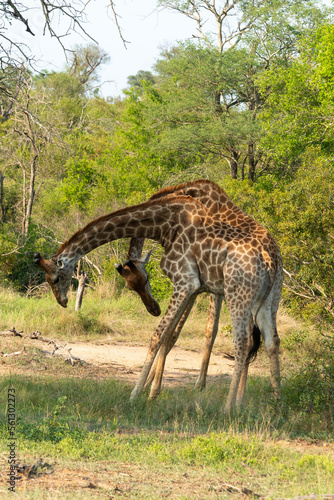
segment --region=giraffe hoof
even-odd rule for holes
[[[139,393],[138,389],[135,387],[131,393],[130,398],[130,402],[134,402],[137,398],[138,400]]]
[[[159,396],[160,392],[160,389],[156,390],[151,389],[149,396],[150,401],[151,400],[155,399]]]

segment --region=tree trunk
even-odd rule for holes
[[[218,114],[222,114],[223,110],[222,111],[221,98],[221,93],[218,91],[216,91],[214,96],[215,106],[215,112]]]
[[[1,220],[4,224],[5,220],[5,218],[6,212],[4,207],[3,198],[3,185],[4,177],[2,173],[0,171],[0,204],[1,216]]]
[[[248,153],[249,171],[248,176],[251,181],[253,182],[255,178],[255,170],[256,164],[254,156],[254,144],[253,142],[249,142],[248,147]]]
[[[230,171],[232,180],[233,179],[237,179],[238,177],[238,160],[240,155],[234,150],[232,150],[231,152]]]
[[[36,166],[36,162],[39,154],[35,152],[31,160],[30,169],[30,176],[29,187],[28,198],[26,206],[24,206],[24,211],[23,232],[26,237],[28,234],[29,227],[35,195],[35,188]]]
[[[10,101],[8,107],[4,112],[3,115],[4,121],[8,120],[10,116],[12,111],[13,105],[17,98],[20,90],[20,86],[23,72],[25,68],[24,67],[23,63],[22,62],[21,66],[17,80],[17,82],[16,89],[14,94],[10,99]]]
[[[75,308],[75,311],[79,311],[81,307],[82,303],[85,286],[87,279],[87,275],[84,271],[83,274],[82,272],[78,278],[79,284],[79,285],[77,290]]]

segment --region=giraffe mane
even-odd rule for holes
[[[169,195],[187,188],[199,186],[204,182],[208,185],[214,186],[215,190],[219,191],[229,198],[225,191],[222,188],[212,181],[204,179],[197,179],[199,180],[190,181],[178,184],[174,186],[170,186],[163,188],[150,197],[149,199],[153,201]]]

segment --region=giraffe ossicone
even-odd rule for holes
[[[107,242],[122,238],[149,238],[157,241],[163,246],[165,251],[161,261],[161,268],[174,284],[174,290],[169,306],[158,327],[152,335],[146,359],[137,383],[131,395],[132,400],[142,392],[157,353],[161,345],[166,346],[183,315],[199,293],[209,292],[218,296],[224,295],[231,317],[235,349],[235,366],[229,393],[226,404],[226,409],[235,406],[239,386],[246,363],[251,341],[250,323],[252,316],[257,315],[257,323],[263,337],[270,360],[272,382],[277,393],[279,392],[279,370],[278,353],[279,341],[276,329],[276,313],[273,309],[273,295],[272,272],[268,260],[268,252],[255,236],[223,222],[200,201],[189,196],[169,194],[163,197],[117,211],[94,220],[77,232],[59,248],[55,256],[46,261],[41,257],[35,259],[37,264],[46,272],[46,278],[59,303],[66,306],[67,294],[75,264],[82,256]],[[63,267],[56,266],[59,260],[63,263]]]

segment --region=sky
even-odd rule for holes
[[[96,0],[89,3],[86,10],[88,22],[84,24],[86,30],[110,56],[110,63],[104,66],[100,73],[100,78],[103,83],[101,90],[103,95],[115,97],[122,95],[122,91],[127,85],[127,76],[136,74],[140,70],[151,70],[155,62],[158,58],[161,47],[173,45],[176,41],[191,38],[196,29],[195,23],[181,14],[156,7],[156,0],[115,0],[115,6],[124,39],[129,42],[125,47],[120,37],[111,11],[107,10],[108,0]],[[59,70],[63,69],[66,61],[64,53],[58,42],[47,35],[43,36],[44,18],[39,9],[33,9],[26,12],[25,16],[29,21],[29,26],[35,35],[34,37],[25,31],[25,27],[20,23],[13,23],[10,29],[16,40],[27,44],[38,61],[36,67],[40,69]],[[67,47],[72,47],[77,44],[85,45],[89,41],[76,34],[64,38]],[[33,7],[37,3],[33,0],[26,2]],[[53,26],[58,29],[58,22]]]

